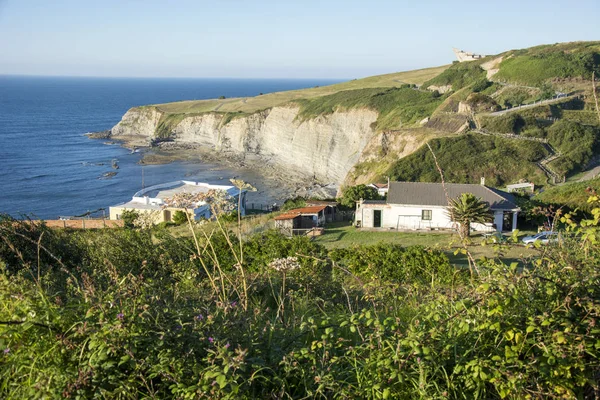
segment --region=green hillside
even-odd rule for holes
[[[299,107],[298,121],[304,121],[341,111],[356,109],[370,109],[380,114],[373,126],[375,133],[404,132],[413,136],[411,147],[416,143],[421,146],[433,137],[441,160],[449,160],[443,166],[449,179],[459,182],[478,182],[480,176],[485,176],[490,184],[501,185],[522,179],[545,183],[563,179],[585,169],[600,149],[600,123],[591,91],[591,75],[594,70],[600,75],[600,42],[575,42],[538,46],[527,49],[512,50],[478,60],[413,71],[395,73],[354,80],[329,86],[275,93],[246,98],[188,101],[154,105],[163,114],[155,134],[167,139],[179,122],[187,116],[214,113],[222,114],[222,127],[235,119],[278,106]],[[398,179],[430,181],[439,179],[432,171],[427,148],[418,146],[415,153],[400,160],[386,149],[384,158],[379,157],[380,150],[370,145],[364,155],[365,160],[377,158],[377,162],[359,161],[360,170],[353,171],[348,183],[390,175]],[[550,156],[544,171],[537,164]],[[471,136],[455,136],[470,130]],[[399,151],[406,155],[403,146],[397,145]],[[496,137],[482,136],[481,130]],[[522,136],[528,140],[519,140],[512,135]],[[531,105],[524,108],[514,108],[521,105]],[[534,140],[546,142],[550,147]],[[553,100],[560,93],[562,98]]]
[[[544,203],[566,205],[572,208],[578,208],[588,211],[592,209],[593,205],[587,201],[590,197],[591,193],[590,189],[597,192],[600,191],[600,178],[596,178],[591,180],[583,182],[574,182],[559,186],[549,188],[535,196],[535,199]]]
[[[525,176],[538,183],[543,183],[545,178],[542,172],[536,167],[535,163],[547,156],[547,150],[539,143],[531,142],[517,143],[513,141],[496,137],[476,135],[463,135],[458,137],[434,139],[430,144],[444,173],[446,181],[458,183],[478,183],[481,177],[485,177],[487,185],[500,187],[518,180]],[[430,150],[427,146],[423,146],[416,152],[399,160],[391,166],[387,173],[393,180],[408,181],[441,182],[441,179]]]

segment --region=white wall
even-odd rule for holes
[[[382,215],[381,222],[381,228],[388,229],[453,229],[454,226],[447,213],[446,207],[438,206],[400,205],[378,204],[364,204],[358,207],[355,216],[355,221],[361,221],[361,227],[370,228],[374,227],[374,210],[381,210]],[[491,224],[472,224],[471,229],[478,231],[493,231]],[[495,211],[494,216],[494,221],[499,230],[502,228],[502,211]],[[431,220],[422,220],[422,210],[432,210]]]

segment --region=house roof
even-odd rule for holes
[[[439,183],[407,182],[391,182],[387,200],[387,204],[431,205],[429,206],[447,206],[448,202],[445,194],[443,185]],[[483,185],[446,183],[445,187],[451,199],[455,199],[463,193],[471,193],[480,198],[489,205],[491,209],[511,210],[518,208],[515,202],[515,198],[510,194],[500,190],[487,187]]]
[[[328,206],[323,205],[321,206],[312,206],[294,209],[288,211],[273,218],[276,220],[287,220],[296,218],[297,216],[306,215],[310,215],[317,214],[323,210]]]

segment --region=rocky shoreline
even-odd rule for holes
[[[301,172],[293,173],[286,171],[261,157],[254,154],[242,154],[231,152],[215,151],[198,144],[180,143],[169,141],[154,143],[149,142],[146,136],[113,136],[110,130],[105,131],[88,133],[87,136],[91,139],[108,139],[134,151],[142,151],[142,157],[139,163],[143,165],[163,165],[178,161],[188,161],[215,165],[240,171],[245,170],[259,175],[267,181],[273,183],[270,188],[276,198],[282,200],[299,196],[326,199],[334,198],[338,190],[337,186],[332,184],[323,184]]]

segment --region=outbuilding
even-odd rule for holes
[[[289,210],[279,215],[274,218],[276,227],[278,229],[284,234],[289,236],[307,233],[325,225],[326,219],[325,209],[329,206],[325,205],[321,205],[319,206],[311,206]]]

